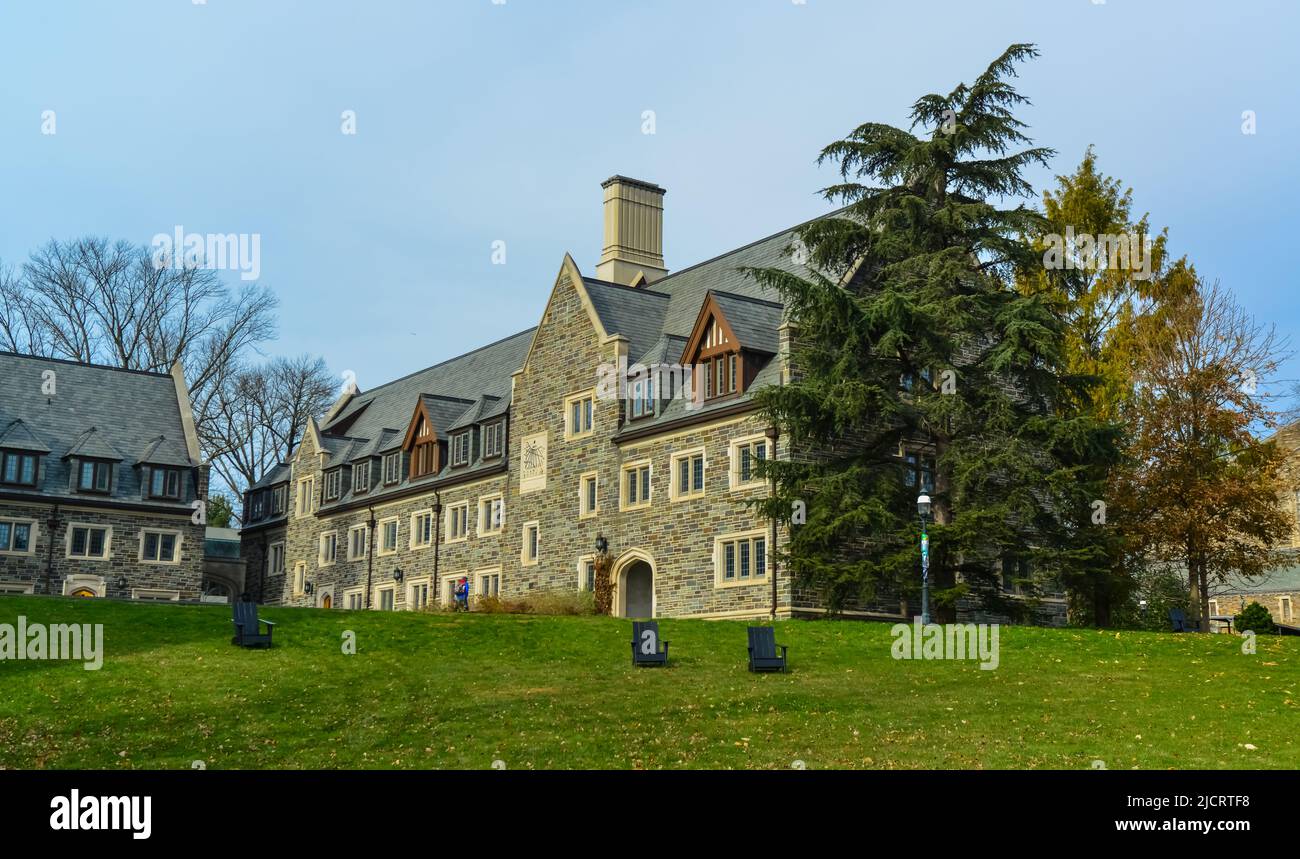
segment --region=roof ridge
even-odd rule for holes
[[[708,289],[709,293],[752,303],[765,305],[777,309],[785,309],[781,303],[768,300],[715,289]]]
[[[166,372],[117,367],[111,365],[80,361],[72,359],[50,357],[0,350],[0,358],[10,357],[37,361],[41,361],[88,368],[112,371],[159,378],[170,378],[170,374]]]
[[[833,216],[850,208],[846,206],[772,233],[771,234],[695,264],[683,269],[671,272],[655,283],[661,284],[681,275],[699,268],[712,264],[729,257],[772,240],[786,233],[792,232],[815,222]]]
[[[370,398],[376,393],[388,387],[410,379],[422,374],[500,345],[521,336],[534,334],[538,326],[533,327],[499,339],[456,356],[452,357],[384,383],[372,389],[365,390],[355,396],[358,401]]]
[[[596,278],[592,278],[584,277],[584,283],[613,287],[618,289],[645,295],[646,294],[671,299],[672,295],[647,288],[621,284]]]

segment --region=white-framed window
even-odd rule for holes
[[[475,592],[478,597],[496,597],[500,595],[501,573],[499,567],[478,571],[475,575]]]
[[[596,516],[599,511],[599,487],[598,472],[592,471],[581,474],[579,478],[579,518],[588,518]]]
[[[1209,612],[1211,616],[1215,616],[1219,615],[1219,608],[1217,600],[1209,600]]]
[[[353,464],[353,494],[368,492],[370,487],[371,469],[371,460],[366,461]]]
[[[483,427],[483,458],[487,459],[499,457],[504,454],[505,428],[504,419],[493,423],[487,424]]]
[[[394,583],[375,587],[372,605],[374,609],[382,611],[394,611],[396,604],[395,600],[396,594],[396,586]]]
[[[66,557],[87,560],[108,560],[111,556],[112,527],[107,526],[73,522],[68,529]]]
[[[453,436],[451,440],[451,446],[452,466],[458,466],[465,465],[470,462],[471,454],[471,443],[472,431],[467,430]]]
[[[630,386],[628,406],[631,419],[635,419],[653,415],[655,406],[655,390],[653,377],[635,379]]]
[[[343,595],[343,608],[350,610],[359,610],[364,609],[364,589],[360,587],[345,589]]]
[[[522,530],[522,539],[521,562],[523,566],[533,566],[538,564],[540,555],[540,527],[537,521],[524,523]]]
[[[348,537],[347,557],[350,562],[363,559],[367,556],[369,535],[368,525],[363,524],[349,528]]]
[[[271,511],[272,515],[276,515],[283,514],[286,510],[288,491],[288,485],[280,485],[271,490]]]
[[[406,599],[406,608],[410,611],[419,611],[428,607],[431,599],[434,595],[431,577],[426,576],[410,580],[407,584]]]
[[[498,534],[503,531],[505,518],[504,511],[504,498],[501,492],[479,497],[478,531],[480,535]]]
[[[732,490],[764,485],[764,481],[758,476],[756,463],[767,459],[769,454],[768,441],[765,436],[757,435],[732,441],[729,448],[730,460],[730,486]]]
[[[143,563],[170,564],[176,564],[180,562],[180,551],[182,540],[181,532],[150,529],[142,529],[140,536],[140,547],[139,560]]]
[[[381,520],[377,523],[380,543],[376,554],[383,556],[395,554],[398,549],[399,527],[399,517],[390,517]]]
[[[386,454],[383,458],[383,481],[385,485],[393,485],[400,482],[402,453],[400,452]]]
[[[33,520],[0,519],[0,554],[8,554],[29,555],[35,552],[37,528],[37,523]]]
[[[324,478],[324,494],[327,501],[336,500],[341,497],[342,489],[342,468],[335,468],[325,473]]]
[[[715,586],[720,588],[746,585],[767,580],[767,535],[762,529],[748,532],[721,536],[715,539]]]
[[[297,491],[295,513],[296,517],[301,518],[311,514],[316,510],[315,475],[300,478],[297,483]]]
[[[410,549],[424,548],[432,545],[433,539],[433,514],[431,510],[415,512],[411,517],[410,532]]]
[[[594,591],[596,567],[596,559],[595,555],[584,555],[578,559],[577,572],[577,587],[579,591]]]
[[[450,543],[468,540],[469,529],[470,503],[466,501],[447,505],[445,513],[446,518],[444,542]]]
[[[267,575],[273,575],[282,574],[285,570],[285,542],[277,542],[269,544],[267,558]]]
[[[1281,596],[1279,606],[1279,621],[1285,624],[1290,624],[1293,620],[1292,600],[1290,596]]]
[[[293,592],[295,596],[300,596],[304,594],[306,581],[307,569],[307,563],[303,561],[295,563],[293,579]]]
[[[30,595],[34,593],[34,584],[30,582],[6,581],[0,580],[0,595]]]
[[[571,439],[582,438],[591,435],[594,431],[594,391],[591,390],[568,396],[565,401],[565,439]]]
[[[705,494],[705,449],[703,447],[677,453],[672,456],[672,465],[670,498],[675,501],[701,497]]]
[[[336,531],[321,533],[319,540],[318,566],[323,567],[335,564],[337,559],[338,539],[338,535]]]
[[[649,459],[624,465],[621,470],[620,491],[620,508],[624,510],[645,507],[650,505],[652,498],[652,467]]]

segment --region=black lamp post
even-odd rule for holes
[[[917,500],[917,508],[921,523],[922,596],[922,625],[928,625],[930,621],[929,612],[928,577],[929,559],[928,535],[926,530],[928,517],[931,511],[931,498],[926,494],[920,494]]]
[[[404,574],[401,568],[395,568],[392,575],[393,580],[398,583],[402,582]]]
[[[608,549],[608,540],[602,535],[598,535],[595,542],[595,546],[597,553],[604,555]]]

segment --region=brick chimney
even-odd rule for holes
[[[655,184],[615,175],[601,184],[604,191],[604,240],[602,256],[595,272],[598,279],[626,285],[632,285],[640,273],[648,284],[667,275],[663,257],[663,197],[667,191]]]

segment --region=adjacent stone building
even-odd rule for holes
[[[201,587],[205,527],[195,523],[196,501],[206,500],[208,472],[201,459],[188,393],[179,366],[169,374],[132,371],[0,352],[0,592],[159,600],[199,599]]]
[[[521,597],[546,591],[592,588],[598,538],[611,557],[615,613],[621,616],[736,617],[814,615],[823,611],[814,594],[798,593],[772,560],[787,535],[746,504],[770,491],[754,469],[758,459],[789,456],[782,439],[763,420],[751,395],[757,388],[789,381],[792,326],[778,295],[743,273],[744,267],[778,267],[805,274],[793,228],[674,274],[666,271],[662,251],[663,188],[616,175],[605,183],[605,248],[592,276],[564,257],[537,327],[369,391],[350,390],[319,423],[312,422],[293,456],[254,485],[247,494],[242,538],[249,592],[268,603],[339,608],[413,609],[451,601],[454,584],[464,576],[476,596]],[[911,616],[904,595],[885,595],[876,604],[851,606],[850,615],[887,619]],[[922,479],[923,458],[902,451]]]

